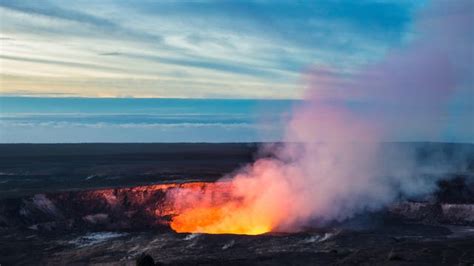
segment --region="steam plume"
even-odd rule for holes
[[[343,220],[363,211],[379,209],[402,196],[417,196],[434,190],[437,179],[448,169],[441,167],[432,170],[437,173],[427,178],[420,177],[428,170],[420,168],[412,154],[400,149],[384,150],[380,148],[381,142],[414,130],[416,135],[427,140],[436,139],[443,124],[441,117],[445,110],[445,105],[456,89],[472,90],[473,62],[473,2],[469,1],[446,1],[442,7],[435,3],[421,14],[414,27],[417,37],[404,47],[389,52],[383,61],[349,77],[340,77],[328,70],[315,68],[308,76],[309,88],[304,103],[295,109],[286,131],[284,147],[273,148],[274,157],[261,159],[225,180],[228,185],[224,200],[215,194],[210,201],[208,193],[180,192],[179,199],[182,203],[173,222],[176,227],[192,220],[194,224],[193,231],[220,233],[224,232],[255,233],[270,231],[293,231],[314,222],[321,223]],[[191,206],[195,210],[191,213],[184,206]],[[331,73],[325,76],[320,73]]]

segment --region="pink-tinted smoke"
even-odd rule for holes
[[[315,68],[308,76],[309,88],[304,103],[296,108],[286,130],[285,146],[273,149],[274,157],[260,160],[224,180],[228,186],[224,200],[214,193],[212,199],[202,198],[208,191],[186,192],[186,197],[170,197],[171,201],[182,201],[173,222],[193,232],[257,234],[272,231],[294,231],[310,224],[344,220],[366,210],[375,210],[389,204],[402,195],[416,195],[430,191],[437,180],[417,180],[416,175],[420,172],[412,157],[404,153],[395,152],[385,159],[394,161],[387,167],[380,159],[380,143],[394,136],[413,131],[427,140],[437,135],[442,124],[442,116],[446,103],[454,92],[472,80],[472,57],[473,23],[469,24],[473,16],[473,1],[446,1],[441,4],[437,3],[423,12],[414,27],[415,38],[403,47],[389,51],[383,60],[349,77],[338,78],[337,71]],[[183,204],[182,199],[193,199]]]

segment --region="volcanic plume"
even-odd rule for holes
[[[314,67],[308,74],[308,91],[302,104],[296,107],[287,126],[283,146],[271,147],[273,156],[259,160],[214,184],[198,189],[171,189],[167,196],[174,210],[171,227],[178,232],[257,234],[273,231],[296,231],[305,226],[343,220],[362,212],[379,209],[400,197],[417,195],[430,192],[438,178],[425,179],[420,177],[427,170],[419,167],[411,154],[394,150],[381,154],[380,143],[411,131],[418,137],[430,140],[437,138],[444,121],[440,118],[445,111],[445,104],[457,89],[472,91],[473,61],[473,50],[470,46],[473,42],[473,1],[454,1],[441,8],[435,3],[420,14],[420,20],[415,22],[414,30],[420,34],[404,46],[388,52],[384,61],[366,67],[363,71],[343,76],[328,68]],[[440,167],[436,171],[440,177],[446,169]]]

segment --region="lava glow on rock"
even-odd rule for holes
[[[217,182],[215,183],[193,183],[183,187],[177,187],[167,191],[167,201],[172,210],[172,218],[170,226],[174,231],[182,233],[235,234],[256,235],[266,233],[272,231],[272,225],[271,218],[264,213],[260,213],[242,197],[237,196],[235,192],[235,186],[230,182]]]
[[[230,180],[211,182],[195,182],[162,184],[141,186],[129,188],[107,189],[82,192],[74,199],[67,199],[72,195],[68,193],[60,194],[61,200],[82,202],[89,206],[99,206],[103,212],[130,209],[127,215],[140,212],[141,222],[150,225],[167,225],[173,230],[179,233],[235,234],[254,235],[266,233],[273,230],[275,223],[281,216],[270,215],[276,209],[269,207],[268,202],[261,201],[263,194],[255,187],[266,188],[258,183],[248,183],[248,178],[243,179],[238,176]],[[143,218],[150,217],[151,219],[147,220]]]
[[[167,189],[165,203],[171,211],[170,215],[172,219],[170,224],[171,228],[177,232],[185,232],[219,234],[235,234],[256,235],[274,231],[287,232],[299,230],[294,224],[311,211],[302,202],[307,198],[305,194],[298,195],[294,193],[297,184],[291,182],[297,180],[288,177],[298,176],[296,172],[291,172],[289,167],[277,160],[267,159],[260,159],[251,165],[240,170],[230,177],[226,177],[214,183],[200,183]]]

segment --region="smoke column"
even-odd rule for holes
[[[414,26],[415,38],[404,47],[390,51],[382,61],[348,77],[338,77],[337,71],[314,67],[308,74],[309,87],[303,104],[295,108],[286,130],[284,147],[272,147],[273,157],[259,160],[235,174],[222,180],[227,186],[225,197],[213,194],[210,198],[209,191],[191,192],[182,191],[177,195],[169,195],[173,201],[182,201],[172,225],[176,230],[216,233],[242,233],[255,234],[271,231],[294,231],[310,224],[344,220],[364,211],[376,210],[403,196],[415,196],[430,192],[435,188],[437,178],[425,179],[419,178],[419,174],[427,169],[420,169],[411,153],[395,149],[383,154],[380,143],[410,131],[427,140],[436,139],[443,125],[442,117],[449,99],[457,89],[472,90],[473,65],[474,17],[473,1],[443,1],[443,6],[434,3],[420,14]],[[435,171],[440,177],[445,169],[441,167]]]

